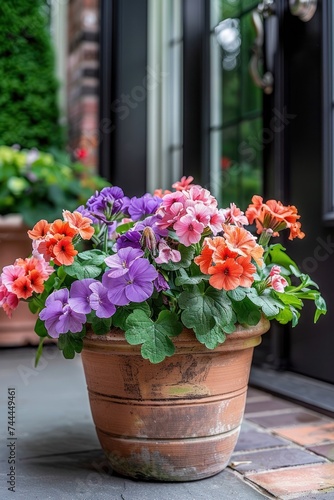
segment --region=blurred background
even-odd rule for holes
[[[257,385],[332,412],[334,405],[319,388],[334,384],[333,352],[334,348],[333,325],[334,233],[333,82],[333,2],[317,0],[154,0],[1,0],[0,9],[0,210],[1,215],[20,212],[29,224],[36,214],[36,200],[40,198],[38,212],[57,209],[57,201],[76,202],[107,183],[119,184],[130,197],[159,187],[167,189],[183,175],[191,175],[216,196],[223,208],[233,202],[245,210],[254,194],[296,205],[302,216],[301,223],[307,238],[293,243],[288,252],[320,286],[329,307],[329,313],[314,327],[312,309],[308,307],[298,328],[273,327],[256,353],[252,379]],[[30,204],[29,197],[40,180]]]

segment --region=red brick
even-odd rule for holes
[[[273,495],[280,498],[284,495],[290,495],[294,493],[300,493],[314,491],[319,491],[334,487],[334,463],[327,463],[323,464],[302,467],[291,467],[279,470],[246,475],[247,479],[260,486]]]

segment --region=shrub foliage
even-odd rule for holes
[[[0,7],[0,144],[12,145],[17,143],[26,148],[38,147],[45,150],[52,146],[62,147],[63,143],[61,127],[58,122],[59,114],[56,94],[58,85],[54,73],[54,56],[48,26],[47,17],[41,0],[1,0]]]

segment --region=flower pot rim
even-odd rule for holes
[[[221,351],[240,350],[247,348],[254,347],[261,343],[261,336],[269,330],[270,326],[270,321],[264,317],[254,326],[247,326],[238,324],[235,331],[231,334],[227,334],[225,342],[219,345],[214,349],[209,349],[197,340],[193,330],[184,328],[178,336],[171,338],[176,347],[176,351],[172,357],[179,352],[180,353],[185,351],[206,353],[212,355]],[[103,335],[97,335],[88,330],[84,339],[84,350],[114,350],[122,354],[128,354],[131,352],[141,356],[141,345],[132,345],[127,342],[123,331],[118,328],[111,328],[110,333]]]

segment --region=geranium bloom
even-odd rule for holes
[[[4,311],[9,318],[11,318],[12,314],[12,313],[17,307],[19,303],[19,300],[17,296],[6,288],[5,285],[1,284],[1,279],[0,281],[0,307],[2,307]]]
[[[5,285],[8,291],[12,291],[12,286],[15,281],[20,277],[25,276],[25,271],[23,267],[18,265],[11,265],[3,268],[3,269],[1,277],[2,284]]]
[[[287,281],[283,276],[279,275],[273,275],[271,278],[271,285],[272,287],[275,291],[283,293],[286,286],[288,286],[288,282]]]
[[[243,268],[235,259],[230,258],[209,268],[209,272],[210,276],[209,282],[214,288],[219,289],[223,289],[227,291],[232,290],[236,288],[240,285],[240,278],[243,273]]]
[[[297,237],[301,239],[306,235],[301,230],[301,225],[297,222],[300,217],[295,206],[285,206],[279,201],[273,200],[269,200],[264,204],[261,196],[254,196],[251,203],[246,211],[246,215],[251,224],[255,221],[258,234],[262,234],[266,230],[271,229],[273,236],[278,236],[278,232],[286,228],[290,228],[290,232],[289,239],[293,239]]]
[[[158,246],[159,253],[158,257],[155,258],[155,262],[159,264],[163,263],[167,263],[170,261],[175,262],[179,262],[181,259],[181,255],[179,251],[174,249],[174,250],[170,248],[166,242],[167,241],[161,240]]]
[[[245,257],[250,255],[260,266],[262,263],[263,247],[256,243],[256,238],[247,230],[245,228],[226,224],[224,227],[224,237],[226,241],[227,246],[232,250]]]
[[[222,210],[225,218],[225,222],[227,223],[234,224],[238,226],[248,225],[249,223],[248,219],[247,218],[241,210],[233,203],[230,203],[230,208]]]
[[[35,225],[32,230],[28,230],[28,234],[31,239],[35,240],[42,239],[48,234],[50,227],[51,224],[46,221],[46,220],[43,219],[38,222]]]
[[[77,233],[78,235],[78,230],[73,227],[67,222],[57,219],[57,220],[53,222],[50,226],[50,231],[49,229],[50,234],[55,235],[60,235],[64,237],[67,237],[72,239]]]
[[[254,273],[256,272],[256,268],[251,262],[251,257],[245,257],[239,256],[236,261],[238,264],[242,266],[243,270],[243,271],[240,277],[240,286],[247,287],[251,287],[251,286],[254,281]]]
[[[31,283],[28,277],[26,276],[21,276],[14,281],[11,287],[11,291],[20,299],[26,299],[32,296],[33,290]]]
[[[205,225],[197,221],[193,216],[188,214],[183,216],[175,223],[173,227],[181,243],[182,243],[186,246],[190,246],[192,244],[197,243],[200,239],[203,232]]]
[[[193,185],[191,184],[194,179],[192,176],[187,176],[189,177],[183,176],[180,181],[178,181],[171,186],[177,191],[181,191],[187,189],[188,189]]]
[[[73,243],[71,238],[65,237],[58,241],[53,247],[54,261],[57,265],[71,265],[74,261],[74,257],[78,252],[74,247]]]
[[[69,223],[70,227],[76,230],[84,240],[90,240],[94,233],[94,228],[91,226],[92,222],[88,217],[84,217],[80,212],[76,211],[72,213],[70,211],[64,210],[63,215],[64,220]]]

